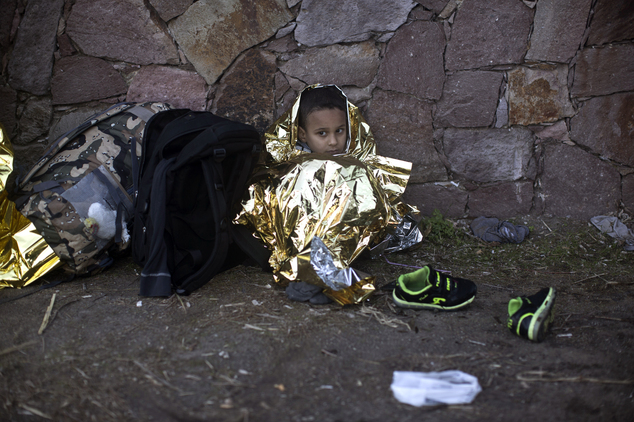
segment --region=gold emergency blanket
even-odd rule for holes
[[[247,225],[271,252],[270,262],[276,282],[285,285],[289,282],[302,281],[324,287],[324,293],[342,305],[361,302],[374,291],[374,278],[361,276],[349,266],[365,249],[374,246],[401,222],[404,214],[418,211],[400,200],[411,173],[411,163],[377,155],[372,132],[355,105],[346,100],[348,108],[348,152],[336,156],[306,152],[296,148],[298,131],[297,118],[301,93],[292,108],[280,117],[264,135],[266,153],[251,181],[247,197],[243,201],[234,223]],[[305,89],[319,89],[319,84]],[[332,281],[338,278],[345,281]]]
[[[32,223],[17,210],[13,201],[9,200],[6,185],[7,179],[13,170],[13,153],[10,142],[1,124],[0,125],[0,210],[2,218],[0,222],[0,288],[7,287],[20,288],[29,284],[49,271],[61,264],[59,259],[37,231]]]

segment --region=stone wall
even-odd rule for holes
[[[374,131],[381,154],[413,162],[414,168],[405,198],[429,215],[436,208],[451,217],[488,215],[502,218],[530,214],[585,218],[634,208],[634,2],[627,0],[200,0],[0,0],[0,53],[3,61],[0,82],[0,117],[16,149],[16,170],[23,174],[54,139],[96,111],[118,101],[158,100],[197,110],[207,110],[252,124],[262,131],[289,106],[303,86],[317,82],[338,84],[360,108]]]

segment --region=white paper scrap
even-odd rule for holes
[[[450,371],[424,373],[420,372],[394,371],[391,388],[396,399],[401,402],[415,406],[446,404],[458,404],[471,403],[477,394],[482,390],[476,377],[457,370],[448,370]]]

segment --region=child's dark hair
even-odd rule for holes
[[[337,87],[333,86],[328,86],[324,87],[319,87],[304,91],[301,95],[298,117],[298,121],[299,127],[305,128],[306,121],[308,116],[311,112],[327,109],[338,109],[346,112],[347,110],[345,98]]]

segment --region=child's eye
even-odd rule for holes
[[[324,131],[319,131],[317,134],[320,136],[325,136],[326,134],[326,132]]]

